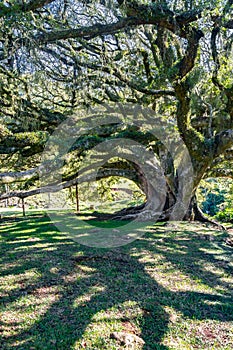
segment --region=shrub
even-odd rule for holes
[[[228,222],[233,223],[233,208],[227,208],[222,211],[219,211],[215,216],[216,219],[223,222]]]

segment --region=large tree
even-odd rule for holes
[[[115,1],[58,1],[4,1],[0,6],[0,77],[1,114],[0,139],[1,166],[0,183],[23,182],[26,190],[0,194],[0,200],[11,196],[26,197],[41,190],[29,187],[38,181],[38,167],[41,161],[40,155],[49,137],[57,126],[80,108],[88,108],[108,102],[137,104],[152,109],[155,114],[173,122],[191,158],[193,169],[193,186],[187,218],[194,212],[197,219],[202,217],[195,200],[195,192],[202,178],[209,176],[232,176],[233,116],[233,56],[232,52],[233,36],[233,1]],[[179,182],[175,166],[171,161],[171,153],[159,139],[143,128],[116,123],[98,128],[78,138],[70,150],[63,169],[63,174],[59,188],[69,187],[75,182],[79,171],[79,161],[92,147],[105,140],[122,137],[137,140],[156,154],[164,165],[166,181],[166,200],[163,217],[167,219],[178,200]],[[117,175],[131,178],[143,189],[147,197],[147,203],[142,207],[127,212],[133,215],[147,213],[152,217],[157,194],[150,189],[138,162],[116,159],[105,163],[98,173],[98,178]],[[43,187],[41,191],[54,191],[59,187]]]

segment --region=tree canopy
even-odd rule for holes
[[[40,191],[37,187],[42,152],[49,137],[59,125],[81,108],[88,108],[112,102],[122,104],[129,103],[144,106],[174,123],[191,157],[194,172],[193,197],[201,179],[210,176],[223,176],[232,177],[233,141],[233,0],[202,1],[170,0],[164,1],[114,1],[37,0],[26,1],[2,1],[0,8],[0,75],[1,79],[0,90],[1,105],[0,146],[1,168],[0,183],[23,183],[22,189],[7,193],[2,192],[0,200],[14,195],[23,198]],[[152,151],[162,160],[165,153],[165,174],[167,182],[167,198],[165,212],[177,201],[177,178],[174,166],[170,166],[170,156],[158,139],[141,128],[117,123],[95,129],[77,139],[64,165],[61,188],[72,186],[78,174],[78,161],[93,147],[104,140],[125,137],[137,140]],[[148,202],[153,201],[136,164],[127,160],[116,159],[103,165],[98,178],[113,175],[129,177],[139,184],[146,194]]]

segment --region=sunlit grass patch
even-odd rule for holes
[[[146,234],[130,244],[111,249],[93,248],[81,245],[71,239],[64,233],[59,231],[43,213],[36,213],[26,219],[5,221],[0,224],[1,246],[1,275],[0,279],[1,297],[1,319],[2,339],[0,345],[1,349],[39,350],[72,349],[111,349],[123,349],[127,347],[111,337],[112,332],[124,332],[137,335],[145,341],[145,345],[134,345],[134,349],[188,349],[222,349],[229,350],[233,348],[232,329],[233,312],[232,303],[232,248],[225,242],[228,234],[198,225],[174,223],[167,226],[151,224]]]

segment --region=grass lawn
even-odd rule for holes
[[[92,349],[203,349],[233,349],[232,262],[232,248],[225,240],[228,234],[197,224],[174,223],[167,226],[152,226],[143,237],[127,245],[113,249],[93,248],[78,244],[56,229],[47,216],[37,212],[23,218],[18,214],[0,222],[1,246],[1,276],[0,280],[1,308],[1,316],[0,320],[1,334],[0,349],[44,350]],[[145,344],[131,347],[123,345],[110,337],[111,333],[121,331],[137,335],[144,340]]]

